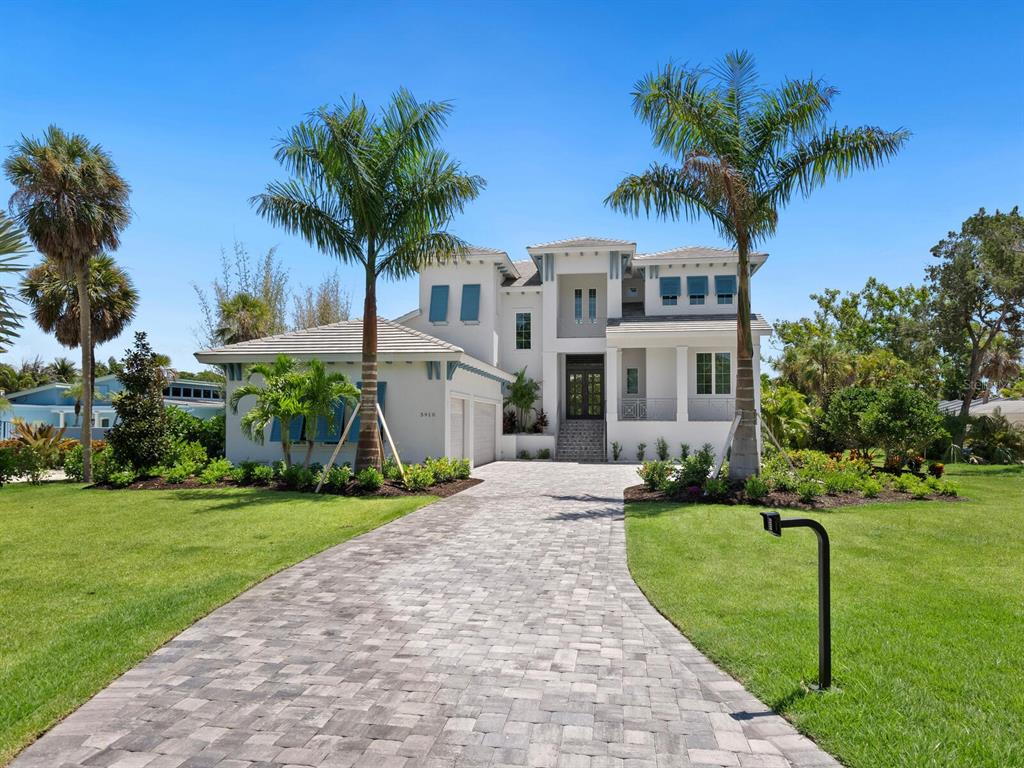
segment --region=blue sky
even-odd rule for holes
[[[193,329],[200,319],[191,282],[208,283],[217,273],[219,249],[241,239],[255,253],[277,244],[294,284],[314,282],[337,267],[333,261],[259,219],[247,199],[280,173],[272,157],[275,139],[312,108],[356,94],[374,106],[403,84],[421,99],[451,99],[456,109],[442,142],[467,170],[485,177],[488,189],[451,227],[470,242],[506,250],[521,259],[528,244],[582,234],[634,239],[641,251],[720,242],[709,223],[631,220],[602,206],[601,200],[620,178],[657,158],[645,129],[631,114],[629,92],[635,80],[666,61],[711,63],[732,48],[754,52],[766,84],[814,73],[840,88],[833,115],[838,124],[909,128],[915,136],[891,165],[830,186],[784,210],[776,236],[764,246],[772,258],[754,283],[753,307],[771,319],[797,317],[811,310],[810,293],[829,287],[858,289],[870,275],[895,285],[920,280],[930,247],[980,206],[1007,208],[1024,200],[1024,5],[1005,3],[461,3],[312,3],[182,4],[7,2],[2,9],[6,36],[0,52],[0,144],[4,151],[22,134],[39,135],[49,122],[86,135],[109,150],[133,188],[134,219],[115,258],[130,272],[142,296],[134,329],[147,329],[155,346],[184,368],[195,368]],[[78,354],[63,349],[28,322],[19,342],[0,361]],[[394,317],[416,303],[412,281],[379,288],[380,311]],[[339,268],[359,308],[362,284],[354,268]],[[119,356],[132,337],[128,333],[98,351]],[[11,189],[0,180],[0,203],[6,205]]]

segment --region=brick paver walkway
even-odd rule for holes
[[[563,766],[570,768],[693,766],[833,766],[837,764],[713,665],[652,608],[633,583],[626,568],[621,490],[636,478],[631,468],[611,465],[497,463],[478,470],[487,482],[312,558],[267,580],[193,626],[107,688],[24,752],[14,767],[113,766],[120,768],[269,768],[273,766]]]

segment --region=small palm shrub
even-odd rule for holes
[[[226,478],[230,477],[233,467],[232,463],[227,458],[220,458],[212,461],[201,471],[198,477],[200,483],[206,485],[214,484],[222,481]]]
[[[341,466],[333,466],[327,473],[325,480],[325,486],[331,491],[335,493],[341,493],[345,491],[351,478],[351,468],[346,464]]]
[[[751,501],[760,501],[767,497],[770,490],[768,483],[759,476],[755,475],[748,477],[744,485],[744,493],[747,499]]]
[[[367,467],[356,475],[356,480],[362,490],[369,492],[375,492],[381,488],[384,482],[384,478],[382,473],[374,467]]]
[[[404,484],[407,489],[411,491],[420,491],[435,484],[435,477],[432,471],[425,465],[420,464],[418,465],[410,465],[405,468],[405,475]]]
[[[637,470],[638,475],[648,490],[663,490],[667,486],[669,478],[673,470],[673,466],[671,462],[658,460],[660,461],[648,461],[643,463]]]
[[[618,442],[614,440],[611,444],[612,451],[613,461],[618,461],[620,457],[622,450],[622,445]]]
[[[638,444],[636,453],[637,461],[639,462],[643,462],[645,457],[645,453],[647,445],[643,442]]]
[[[669,447],[667,441],[660,437],[657,438],[655,447],[658,460],[663,462],[669,460]]]

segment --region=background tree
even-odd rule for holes
[[[29,305],[33,319],[45,333],[53,333],[62,345],[71,348],[79,347],[81,335],[81,323],[77,280],[52,259],[47,258],[26,273],[19,292],[22,299]],[[89,266],[88,289],[91,318],[91,338],[93,347],[113,340],[120,336],[134,317],[138,305],[139,295],[127,273],[106,253],[93,257]],[[94,364],[93,377],[97,373]]]
[[[888,132],[876,127],[845,128],[825,125],[836,90],[819,79],[788,80],[772,91],[759,86],[754,60],[747,52],[734,52],[711,70],[670,65],[638,82],[633,90],[634,112],[651,128],[654,144],[679,165],[653,164],[646,172],[625,178],[604,202],[635,217],[640,211],[666,218],[708,218],[738,252],[736,407],[740,420],[730,455],[730,477],[741,479],[758,472],[750,315],[750,251],[775,232],[779,211],[798,193],[805,196],[831,178],[841,178],[859,169],[873,168],[896,154],[910,136],[907,131]]]
[[[860,414],[859,425],[867,445],[878,446],[886,451],[886,467],[899,468],[912,453],[923,454],[930,444],[945,433],[936,401],[927,394],[904,383],[898,383],[878,391]]]
[[[75,376],[66,392],[66,396],[74,400],[74,410],[75,420],[74,425],[79,427],[81,413],[84,387],[84,379],[79,375]],[[93,403],[108,399],[94,388],[92,394]]]
[[[20,258],[28,251],[23,234],[13,221],[0,212],[0,275],[19,274],[25,267]],[[21,324],[21,316],[14,308],[11,302],[11,290],[0,284],[0,352],[6,352],[8,346],[16,337]]]
[[[79,375],[79,371],[75,363],[71,359],[64,357],[57,357],[47,365],[47,371],[53,381],[67,383],[74,381]]]
[[[46,365],[40,356],[30,360],[23,360],[18,368],[8,364],[0,364],[0,389],[6,392],[12,392],[25,389],[30,389],[50,382],[50,377]]]
[[[292,178],[272,183],[251,201],[263,217],[346,263],[358,263],[364,270],[365,294],[363,312],[361,417],[355,467],[382,466],[377,413],[377,283],[380,278],[395,280],[409,277],[428,263],[450,261],[466,253],[465,243],[446,229],[452,217],[485,186],[482,177],[467,175],[436,143],[453,107],[447,102],[417,102],[409,92],[401,89],[379,115],[371,115],[364,103],[353,98],[350,104],[316,110],[279,142],[275,156]]]
[[[167,455],[170,447],[170,435],[163,405],[163,385],[158,362],[144,332],[136,332],[134,347],[127,350],[123,362],[123,370],[117,375],[123,390],[113,398],[113,407],[117,414],[117,421],[106,436],[118,463],[132,467],[138,471],[144,471],[161,464]]]
[[[761,374],[761,412],[765,426],[783,448],[801,448],[807,445],[814,413],[803,394],[782,382],[773,382],[767,374]]]
[[[5,175],[15,190],[11,198],[11,206],[38,252],[58,265],[76,280],[80,311],[80,345],[82,352],[81,370],[86,380],[83,403],[84,420],[91,425],[92,411],[92,346],[90,317],[89,274],[91,261],[104,249],[116,249],[120,242],[120,234],[131,218],[128,204],[129,186],[119,174],[110,156],[98,145],[77,134],[68,134],[55,126],[49,126],[42,140],[24,137],[15,145],[13,153],[4,164]],[[91,440],[83,440],[83,480],[91,482]]]
[[[1022,367],[1021,357],[1022,353],[1020,342],[1016,343],[1004,334],[995,339],[985,354],[979,373],[986,381],[987,389],[998,391],[1006,387],[1021,375]]]
[[[925,269],[933,295],[934,325],[943,347],[952,351],[961,348],[965,339],[968,356],[965,388],[960,392],[961,404],[959,416],[962,431],[966,426],[970,403],[975,394],[987,352],[1003,333],[1016,343],[1024,337],[1024,221],[1016,207],[1008,213],[985,214],[984,208],[963,223],[960,232],[951,232],[931,250],[939,263]]]
[[[275,334],[276,321],[269,306],[257,297],[245,292],[240,292],[222,301],[218,307],[218,324],[214,331],[217,344],[222,345],[234,344]]]
[[[350,319],[351,297],[342,287],[337,272],[324,278],[317,287],[308,286],[295,294],[292,321],[293,329],[300,330],[339,322]]]

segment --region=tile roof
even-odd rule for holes
[[[692,315],[675,315],[620,318],[609,318],[607,322],[608,333],[655,333],[659,332],[694,333],[707,333],[726,332],[735,333],[737,317],[735,314],[696,314]],[[753,332],[771,333],[772,328],[761,315],[751,314],[751,327]]]
[[[605,238],[590,236],[580,236],[577,237],[537,244],[529,246],[526,249],[531,249],[553,247],[569,247],[576,248],[612,246],[624,245],[635,247],[636,243],[634,241]]]
[[[668,257],[701,258],[711,259],[720,258],[737,258],[737,252],[733,249],[704,246],[683,246],[671,249],[652,253],[639,253],[634,256],[634,260],[639,260]],[[750,256],[766,256],[767,254],[759,252],[751,252]]]
[[[196,357],[202,362],[213,362],[235,360],[244,361],[255,356],[274,356],[281,354],[303,357],[342,355],[360,355],[362,348],[362,320],[350,320],[327,325],[277,335],[197,352]],[[413,329],[385,319],[378,319],[378,355],[391,356],[406,354],[463,353],[462,348]]]
[[[518,273],[518,277],[507,276],[505,280],[502,284],[502,287],[511,287],[540,286],[542,282],[535,263],[532,259],[512,262],[514,267]]]

